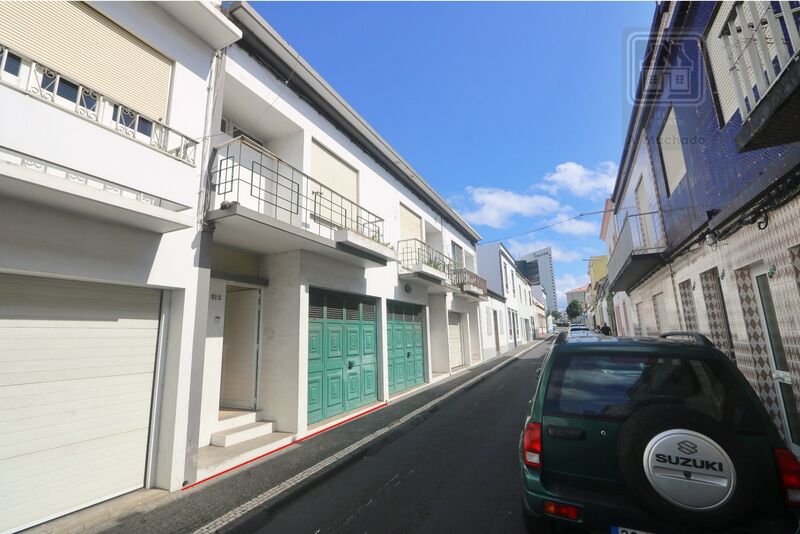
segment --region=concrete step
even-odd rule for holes
[[[273,421],[258,421],[234,428],[216,432],[211,435],[211,444],[220,447],[228,447],[252,439],[267,435],[273,432]]]
[[[227,409],[219,411],[219,420],[214,429],[215,432],[221,432],[252,423],[258,422],[259,417],[259,413],[254,411]]]

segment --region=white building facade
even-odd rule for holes
[[[4,474],[0,483],[0,531],[14,531],[138,488],[179,489],[184,479],[193,361],[203,350],[195,336],[198,323],[204,323],[208,273],[197,247],[204,237],[197,219],[197,197],[205,165],[208,94],[212,89],[220,51],[241,34],[211,3],[45,2],[0,4],[0,107],[4,118],[0,133],[0,220],[6,230],[0,238],[0,413],[0,462]]]
[[[482,361],[478,304],[486,298],[485,281],[476,274],[475,244],[481,237],[448,205],[248,4],[234,4],[228,14],[246,36],[226,51],[222,84],[213,113],[214,160],[202,210],[210,232],[211,277],[204,360],[196,363],[202,378],[198,424],[189,430],[196,461],[190,481],[198,480],[395,398],[415,388]]]

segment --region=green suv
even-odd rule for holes
[[[800,464],[786,446],[752,388],[736,366],[706,338],[699,334],[671,333],[658,338],[570,337],[560,334],[543,361],[534,397],[520,440],[520,463],[523,487],[523,511],[528,531],[543,534],[569,526],[611,534],[709,531],[744,532],[798,532],[797,509],[800,504]]]

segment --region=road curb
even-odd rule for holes
[[[244,503],[194,531],[194,534],[207,534],[217,532],[229,526],[254,510],[270,502],[280,502],[296,494],[309,484],[345,465],[349,459],[355,458],[358,454],[382,438],[386,438],[393,432],[460,392],[471,387],[497,371],[507,366],[543,343],[551,340],[552,335],[536,343],[450,390],[400,418],[368,435],[290,478]]]

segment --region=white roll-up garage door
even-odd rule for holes
[[[144,482],[160,310],[160,291],[154,290],[6,275],[0,275],[0,448],[0,532],[21,528],[144,486]]]
[[[451,368],[459,367],[464,365],[463,356],[460,314],[452,312],[448,312],[448,334],[449,344],[450,364]]]

